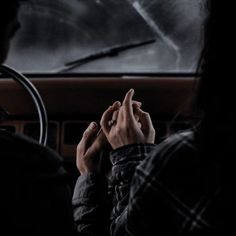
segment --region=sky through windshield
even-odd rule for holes
[[[124,0],[120,1],[114,0],[30,0],[30,3],[24,4],[21,8],[19,16],[22,27],[12,41],[10,53],[6,63],[25,73],[54,73],[62,71],[66,64],[84,58],[89,58],[94,55],[100,55],[99,57],[74,66],[66,72],[71,73],[152,73],[195,72],[196,67],[202,43],[201,33],[204,16],[201,0],[192,1],[186,0]],[[109,54],[110,49],[123,49],[118,52]]]

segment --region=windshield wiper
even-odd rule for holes
[[[154,43],[157,40],[155,39],[150,39],[148,40],[136,43],[132,43],[125,45],[117,45],[103,50],[89,55],[81,58],[77,60],[72,61],[65,63],[63,67],[58,70],[57,69],[57,73],[66,72],[71,70],[82,65],[86,64],[95,60],[109,56],[111,57],[116,56],[122,51],[134,48],[148,44]]]

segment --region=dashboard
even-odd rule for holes
[[[65,163],[70,170],[74,175],[79,174],[73,171],[76,151],[76,146],[89,122],[94,121],[99,122],[101,115],[106,108],[116,100],[122,100],[126,92],[131,88],[135,89],[134,99],[142,102],[142,108],[146,111],[150,113],[156,130],[156,143],[160,142],[167,136],[173,132],[190,127],[193,119],[189,105],[196,86],[196,78],[193,76],[153,76],[149,77],[135,76],[127,76],[123,77],[122,76],[89,76],[55,77],[41,77],[27,76],[36,87],[40,93],[47,109],[49,122],[48,137],[48,146],[55,150],[62,156]],[[0,128],[9,130],[9,131],[29,136],[37,140],[39,135],[39,125],[37,115],[37,111],[31,98],[21,86],[11,79],[0,78],[0,104],[9,114],[8,118],[0,124]]]

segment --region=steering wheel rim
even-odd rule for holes
[[[5,75],[13,79],[17,82],[26,90],[33,100],[35,105],[37,109],[40,127],[39,143],[45,146],[46,146],[47,142],[48,132],[48,121],[47,112],[43,101],[38,91],[34,85],[30,82],[30,80],[23,75],[12,68],[6,65],[0,65],[0,72]]]

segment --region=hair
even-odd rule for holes
[[[225,76],[232,75],[229,60],[228,60],[230,49],[233,49],[233,43],[232,45],[230,39],[233,29],[233,22],[230,17],[222,16],[222,12],[227,8],[221,6],[228,4],[223,4],[219,1],[215,0],[213,1],[208,1],[207,6],[209,10],[209,16],[206,23],[205,30],[205,44],[200,63],[201,63],[200,69],[202,74],[199,86],[199,91],[198,102],[199,106],[204,112],[213,111],[215,112],[223,109],[227,112],[225,105],[233,100],[229,100],[230,96],[232,96],[232,92],[231,88],[232,82],[229,77],[227,80],[223,80]]]
[[[229,13],[232,7],[229,3],[223,3],[217,0],[208,0],[206,5],[209,10],[209,15],[205,23],[204,46],[199,66],[201,76],[199,81],[196,102],[198,111],[201,115],[201,121],[196,133],[196,138],[199,149],[205,158],[210,159],[215,162],[227,173],[232,163],[235,150],[233,142],[234,142],[233,138],[236,132],[236,124],[235,126],[236,116],[235,104],[236,98],[236,93],[232,78],[233,73],[231,64],[229,60],[230,53],[233,49],[234,45],[232,37],[234,27],[232,18],[233,14]],[[227,14],[222,15],[225,11]]]
[[[236,155],[235,145],[236,121],[236,93],[232,77],[234,74],[229,58],[231,53],[234,49],[234,42],[233,38],[234,22],[231,18],[235,15],[230,12],[235,9],[230,2],[224,3],[218,0],[207,0],[207,7],[209,10],[209,15],[205,23],[204,42],[204,47],[199,65],[200,73],[196,102],[197,107],[200,114],[201,120],[195,132],[195,139],[198,152],[198,156],[206,166],[214,166],[214,173],[207,170],[210,174],[206,181],[212,181],[212,185],[217,186],[219,196],[215,197],[216,204],[220,202],[220,207],[213,211],[215,215],[217,231],[225,233],[235,231],[234,227],[233,218],[234,213],[232,208],[233,202],[233,187],[234,159]]]

